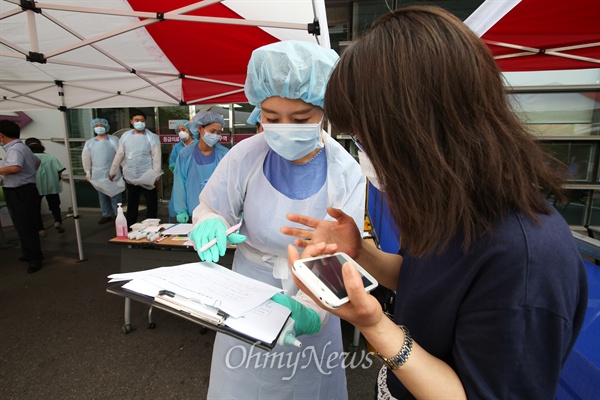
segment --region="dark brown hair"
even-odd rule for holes
[[[510,209],[520,210],[537,220],[537,213],[549,214],[552,210],[541,192],[555,193],[562,200],[562,178],[546,160],[546,155],[511,110],[499,70],[487,46],[458,19],[441,8],[430,6],[414,6],[396,10],[379,18],[368,31],[350,45],[343,53],[330,79],[325,96],[325,114],[339,130],[357,135],[374,166],[387,197],[393,217],[401,232],[401,246],[416,256],[443,251],[456,234],[464,235],[463,249],[467,248],[491,228]]]

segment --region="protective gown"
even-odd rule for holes
[[[182,140],[174,145],[169,158],[169,166],[175,165],[179,155],[180,151],[186,147],[193,147],[197,145],[197,141],[195,138],[190,144],[186,146]],[[172,193],[168,206],[169,216],[174,218],[177,214],[175,211],[173,199],[173,188]],[[174,178],[175,182],[175,171],[173,169]],[[173,185],[175,184],[173,181]]]
[[[200,194],[219,163],[227,153],[230,150],[224,146],[217,143],[213,148],[213,153],[209,156],[204,156],[200,151],[197,144],[183,148],[180,152],[178,156],[174,173],[175,177],[171,197],[175,215],[185,211],[190,215],[198,205]]]
[[[100,140],[96,137],[86,141],[82,153],[82,162],[84,171],[91,171],[92,178],[90,182],[96,190],[110,197],[117,195],[125,190],[125,183],[122,178],[120,169],[117,168],[115,176],[112,182],[108,179],[110,168],[119,145],[119,138],[108,134],[104,140]]]
[[[262,135],[256,135],[237,144],[220,163],[200,196],[200,205],[194,210],[193,219],[195,225],[209,218],[220,217],[228,227],[238,222],[243,214],[244,220],[240,233],[247,236],[247,241],[238,245],[233,262],[233,271],[285,289],[287,295],[293,295],[297,289],[293,283],[287,263],[287,245],[293,243],[293,238],[279,233],[280,226],[294,226],[284,215],[291,212],[330,219],[326,212],[327,207],[340,208],[353,217],[361,231],[364,223],[365,181],[358,164],[340,144],[323,131],[328,170],[326,182],[316,194],[304,200],[291,200],[277,191],[266,178],[263,171],[263,163],[269,148]],[[339,319],[331,314],[328,322],[314,336],[300,336],[302,348],[278,345],[269,353],[251,346],[229,336],[217,334],[213,352],[208,398],[219,399],[347,399],[347,394],[340,323]]]
[[[158,136],[147,129],[141,134],[136,134],[133,129],[124,133],[121,137],[119,142],[119,146],[111,167],[110,173],[115,174],[122,162],[123,164],[123,176],[125,181],[133,185],[140,186],[148,190],[154,189],[156,180],[162,175],[161,164],[161,153],[160,140]]]

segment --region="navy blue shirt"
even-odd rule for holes
[[[399,277],[394,317],[397,323],[405,325],[417,343],[434,356],[446,362],[456,371],[464,386],[468,398],[541,399],[553,399],[561,370],[581,328],[587,307],[587,282],[585,268],[569,227],[559,214],[539,215],[541,225],[520,213],[511,212],[488,234],[472,246],[466,253],[462,251],[462,237],[455,237],[447,251],[440,255],[432,255],[419,259],[405,253]],[[390,391],[396,398],[412,398],[392,373],[388,372],[387,384]]]

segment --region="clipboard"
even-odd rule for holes
[[[173,307],[162,302],[157,301],[155,297],[145,295],[123,288],[128,281],[122,281],[108,285],[107,290],[108,293],[131,299],[138,302],[154,307],[191,321],[202,326],[215,331],[229,335],[263,350],[270,351],[276,346],[278,338],[282,333],[285,326],[291,315],[291,311],[285,322],[281,327],[275,338],[272,342],[261,341],[253,337],[233,329],[223,324],[214,324],[191,313],[178,310],[178,307]],[[225,320],[228,318],[225,315]]]
[[[169,290],[162,290],[155,296],[154,301],[175,309],[183,313],[187,313],[194,317],[216,326],[223,326],[228,315],[217,308],[205,304],[197,299],[193,299],[181,296]]]

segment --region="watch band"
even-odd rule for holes
[[[386,358],[377,352],[378,357],[382,359],[391,370],[395,370],[405,364],[409,357],[411,353],[413,342],[412,338],[407,328],[403,324],[398,326],[403,330],[405,338],[403,345],[399,352],[394,356],[390,358]]]

